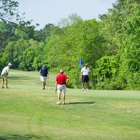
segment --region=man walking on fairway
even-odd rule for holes
[[[86,82],[86,90],[88,90],[89,84],[89,79],[90,69],[88,68],[88,64],[84,64],[86,65],[81,69],[81,73],[82,85],[82,90],[84,90],[84,85]]]
[[[44,64],[41,69],[39,71],[40,75],[40,79],[42,83],[42,90],[45,90],[46,82],[48,74],[48,70]]]
[[[66,89],[66,85],[68,81],[68,77],[65,75],[63,70],[60,70],[60,74],[56,76],[56,82],[55,87],[55,91],[57,91],[58,95],[58,100],[57,104],[60,104],[60,96],[62,92],[63,94],[63,104],[66,104],[65,99]]]
[[[3,69],[1,73],[2,79],[2,88],[4,88],[4,84],[6,84],[6,88],[10,88],[8,86],[8,77],[7,79],[9,72],[9,70],[12,65],[11,63],[7,63],[9,64],[5,67]]]

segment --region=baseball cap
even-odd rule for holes
[[[8,63],[8,66],[12,66],[12,64],[10,63]]]
[[[64,73],[64,70],[60,70],[60,73]]]

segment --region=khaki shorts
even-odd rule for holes
[[[2,80],[3,78],[6,82],[7,80],[7,74],[2,74],[1,77],[2,75]]]
[[[47,76],[43,77],[45,76],[40,76],[40,80],[43,82],[46,82],[47,78]]]
[[[66,93],[66,85],[64,84],[62,85],[57,85],[57,91],[59,95],[61,92],[64,94]]]

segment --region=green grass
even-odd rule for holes
[[[52,72],[49,77],[48,90],[42,90],[41,84],[38,72],[25,72],[13,70],[10,70],[9,77],[9,85],[10,89],[0,89],[0,140],[140,140],[140,91],[110,91],[96,90],[82,91],[79,89],[67,89],[66,99],[67,105],[56,105],[57,98],[57,94],[53,90],[55,82],[55,76]]]

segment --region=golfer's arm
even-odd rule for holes
[[[81,72],[81,79],[83,75],[83,72]]]
[[[88,73],[90,76],[90,69]]]
[[[56,80],[55,87],[55,91],[57,91],[57,82]]]
[[[69,80],[68,78],[66,81],[66,86]]]

